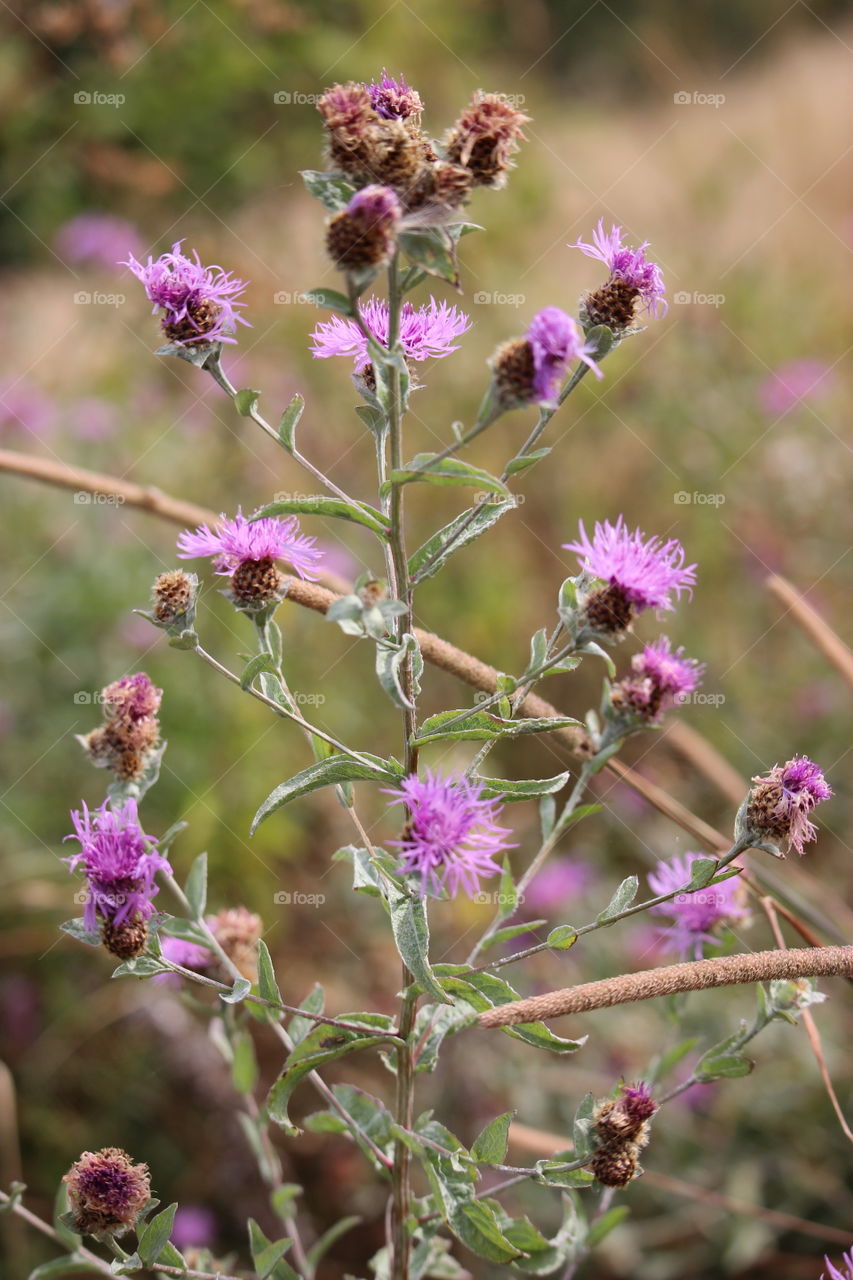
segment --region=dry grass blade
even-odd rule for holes
[[[787,607],[787,611],[813,641],[827,659],[853,688],[853,653],[833,630],[807,602],[791,583],[779,575],[773,575],[766,580],[767,587]]]

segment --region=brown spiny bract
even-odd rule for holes
[[[497,395],[502,404],[509,406],[528,403],[532,399],[535,373],[534,353],[530,343],[525,337],[507,341],[499,347],[492,357],[490,362],[494,378]]]
[[[622,588],[617,583],[612,583],[607,586],[591,593],[587,598],[584,607],[585,620],[590,629],[604,633],[616,635],[623,633],[630,625],[635,615],[634,607]]]
[[[152,596],[152,609],[155,619],[159,622],[167,625],[175,621],[186,613],[192,601],[192,581],[184,571],[179,569],[166,572],[158,576],[153,585]]]
[[[512,106],[502,95],[479,92],[445,136],[445,156],[448,161],[466,168],[470,172],[473,185],[502,186],[511,165],[511,157],[518,148],[518,139],[524,136],[522,130],[529,118]]]
[[[395,238],[388,228],[380,223],[368,224],[351,213],[347,208],[333,216],[328,224],[326,234],[326,247],[329,255],[338,267],[344,270],[361,270],[379,266],[388,261],[394,250]]]
[[[427,163],[423,138],[418,131],[413,131],[410,122],[399,120],[390,120],[371,126],[365,138],[363,154],[365,175],[373,182],[393,187],[404,197],[410,191],[416,188],[424,172]]]
[[[118,925],[105,921],[102,927],[102,941],[106,950],[121,960],[128,960],[141,954],[145,949],[148,936],[147,923],[138,915]]]
[[[237,604],[247,609],[258,610],[280,599],[287,580],[286,576],[270,557],[257,560],[243,560],[231,577],[231,595]]]
[[[753,788],[750,796],[746,818],[747,827],[768,837],[779,840],[789,836],[791,823],[790,816],[783,803],[784,797],[783,789],[778,783],[760,780]]]
[[[582,317],[588,326],[606,325],[616,334],[622,333],[631,326],[634,320],[635,305],[640,295],[639,289],[615,277],[599,288],[585,295],[582,301],[581,310]]]
[[[173,323],[164,319],[162,326],[165,334],[171,341],[189,346],[208,341],[207,334],[216,327],[222,308],[210,299],[204,299],[197,304],[188,303],[187,314],[181,320]]]
[[[626,1186],[640,1171],[634,1144],[628,1144],[613,1147],[605,1146],[596,1151],[590,1162],[589,1166],[596,1179],[604,1186],[617,1188]]]

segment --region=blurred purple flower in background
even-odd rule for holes
[[[186,1204],[178,1207],[174,1219],[170,1240],[181,1251],[190,1247],[209,1247],[213,1245],[216,1235],[216,1218],[210,1210],[200,1205]]]
[[[583,894],[595,880],[595,872],[590,865],[581,861],[562,858],[547,864],[525,891],[525,903],[535,911],[545,912],[553,910]]]
[[[95,442],[108,437],[114,432],[118,421],[118,407],[105,398],[90,396],[77,400],[68,407],[68,424],[73,434],[80,440]]]
[[[759,385],[759,402],[762,410],[769,417],[777,418],[791,411],[803,400],[816,400],[832,389],[834,382],[832,371],[826,363],[816,359],[803,358],[792,360],[781,365]]]
[[[57,254],[67,263],[79,264],[88,263],[114,270],[118,260],[124,254],[140,254],[144,247],[140,233],[133,224],[117,216],[99,212],[85,212],[74,217],[62,224],[55,235],[54,244]]]
[[[748,916],[748,910],[742,905],[743,887],[736,876],[722,882],[695,891],[680,893],[670,901],[650,908],[652,914],[670,918],[671,924],[662,932],[670,941],[674,950],[683,955],[692,954],[695,959],[701,958],[704,943],[718,945],[719,939],[711,931]],[[697,852],[689,852],[660,863],[647,877],[649,885],[655,895],[669,894],[690,882],[693,864],[708,856]]]
[[[13,377],[0,384],[0,426],[16,430],[22,429],[37,437],[49,434],[57,423],[57,407],[55,401],[39,388],[19,378]]]

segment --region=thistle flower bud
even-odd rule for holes
[[[149,758],[159,742],[159,723],[156,714],[162,698],[162,690],[156,688],[144,672],[122,678],[105,687],[102,692],[105,724],[79,738],[94,766],[110,768],[119,781],[135,781],[143,775]]]
[[[754,785],[743,804],[736,820],[736,836],[776,846],[781,842],[787,842],[787,849],[794,847],[801,856],[804,852],[804,844],[816,839],[817,831],[808,816],[817,804],[831,797],[833,793],[820,768],[808,758],[795,756],[782,766],[775,766],[766,774],[752,779]],[[776,847],[777,856],[784,857],[784,852]]]
[[[111,954],[122,961],[130,959],[143,953],[148,942],[148,931],[146,921],[138,913],[133,917],[118,925],[106,919],[102,926],[101,940],[106,950]]]
[[[244,560],[235,571],[231,578],[230,593],[235,603],[240,607],[252,612],[265,608],[281,599],[287,582],[287,576],[278,568],[273,559],[267,557],[257,560]]]
[[[523,138],[523,125],[531,119],[516,109],[500,94],[486,94],[479,90],[474,96],[470,104],[444,137],[445,160],[468,170],[473,185],[483,185],[495,188],[504,186],[508,172],[512,165],[511,157],[518,149],[518,139]]]
[[[381,118],[372,105],[370,93],[364,84],[349,82],[342,85],[332,86],[320,99],[317,105],[327,131],[330,160],[336,168],[347,174],[359,176],[364,172],[367,134],[370,126],[379,122]]]
[[[195,589],[193,578],[181,569],[164,572],[156,578],[152,590],[152,612],[156,621],[165,626],[171,625],[185,617],[193,604]]]
[[[615,334],[622,334],[633,325],[637,306],[643,306],[648,312],[663,313],[667,308],[662,274],[658,265],[646,259],[647,241],[634,250],[623,244],[621,227],[612,226],[609,233],[605,233],[603,220],[599,220],[590,243],[579,240],[569,247],[579,248],[586,256],[602,261],[609,269],[611,275],[605,284],[584,296],[581,306],[581,316],[587,328],[605,324]]]
[[[628,719],[648,724],[659,724],[666,711],[698,688],[705,667],[695,660],[683,657],[683,648],[673,651],[668,637],[661,637],[656,644],[647,646],[631,659],[632,673],[612,686],[610,692],[611,703],[617,714]]]
[[[383,69],[382,79],[365,86],[369,95],[372,106],[380,117],[387,120],[396,119],[413,119],[418,122],[423,109],[423,103],[417,91],[409,86],[402,75],[397,81]]]
[[[637,1140],[639,1135],[643,1135],[642,1146],[647,1145],[647,1122],[657,1109],[657,1105],[652,1098],[647,1086],[641,1082],[636,1085],[622,1087],[622,1094],[616,1099],[607,1099],[598,1105],[593,1118],[595,1130],[602,1144],[623,1144],[630,1140]]]
[[[452,211],[460,208],[468,201],[473,183],[472,176],[469,170],[463,166],[439,159],[427,164],[416,187],[410,194],[406,202],[409,209],[421,209],[428,206],[435,206],[439,210]]]
[[[607,1187],[621,1188],[627,1185],[640,1173],[637,1150],[631,1142],[619,1147],[603,1147],[596,1151],[588,1166],[598,1182]]]
[[[241,906],[222,910],[213,917],[208,918],[207,922],[218,942],[229,958],[244,977],[253,983],[257,981],[258,971],[257,967],[258,943],[263,931],[263,923],[260,916]]]
[[[125,1151],[115,1148],[105,1148],[97,1152],[84,1152],[62,1179],[67,1185],[70,1210],[78,1233],[102,1239],[122,1235],[135,1226],[140,1214],[151,1198],[149,1170],[145,1164],[134,1164]]]
[[[571,362],[579,358],[600,377],[600,371],[592,359],[592,349],[585,343],[575,321],[558,307],[546,307],[534,316],[523,339],[517,339],[504,344],[491,360],[498,400],[507,408],[534,402],[544,405],[551,404]]]
[[[394,250],[397,230],[402,210],[396,194],[388,187],[371,185],[358,192],[350,201],[347,207],[332,218],[327,226],[326,243],[328,252],[341,270],[359,270],[379,266],[390,258]]]

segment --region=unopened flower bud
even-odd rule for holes
[[[673,651],[667,637],[661,637],[656,644],[646,646],[643,651],[632,658],[632,673],[611,687],[611,702],[617,713],[647,724],[659,724],[666,711],[698,688],[704,666],[692,659],[683,657],[683,648]]]
[[[185,617],[193,602],[195,591],[195,584],[193,578],[181,569],[171,570],[159,575],[154,582],[152,592],[152,610],[154,618],[163,625],[170,625]]]
[[[423,104],[418,92],[407,84],[403,76],[396,80],[383,70],[382,79],[365,86],[369,95],[372,106],[380,117],[387,120],[396,119],[419,119],[423,109]]]
[[[511,157],[518,150],[518,139],[523,138],[523,125],[530,119],[515,108],[501,95],[478,93],[444,138],[445,158],[451,163],[467,169],[471,175],[472,184],[499,187],[505,183],[507,174],[512,165]]]
[[[359,270],[378,266],[389,259],[394,250],[397,229],[401,215],[400,202],[392,189],[372,184],[355,194],[346,208],[331,218],[327,228],[326,243],[329,254],[341,270]]]
[[[106,1148],[96,1152],[84,1152],[62,1179],[67,1185],[70,1209],[78,1234],[100,1238],[120,1236],[135,1226],[140,1214],[150,1200],[150,1181],[148,1167],[144,1164],[134,1164],[125,1151],[115,1148]]]
[[[613,1147],[605,1146],[596,1151],[588,1166],[598,1182],[607,1187],[622,1188],[634,1179],[640,1171],[637,1152],[632,1142],[621,1146]]]
[[[117,925],[107,920],[102,927],[102,943],[108,952],[123,961],[133,958],[144,952],[148,938],[147,922],[138,914]]]
[[[346,174],[359,176],[364,172],[367,133],[371,125],[379,122],[381,118],[373,107],[368,89],[364,84],[350,82],[342,85],[336,85],[326,91],[317,104],[328,134],[330,160],[335,167]]]

